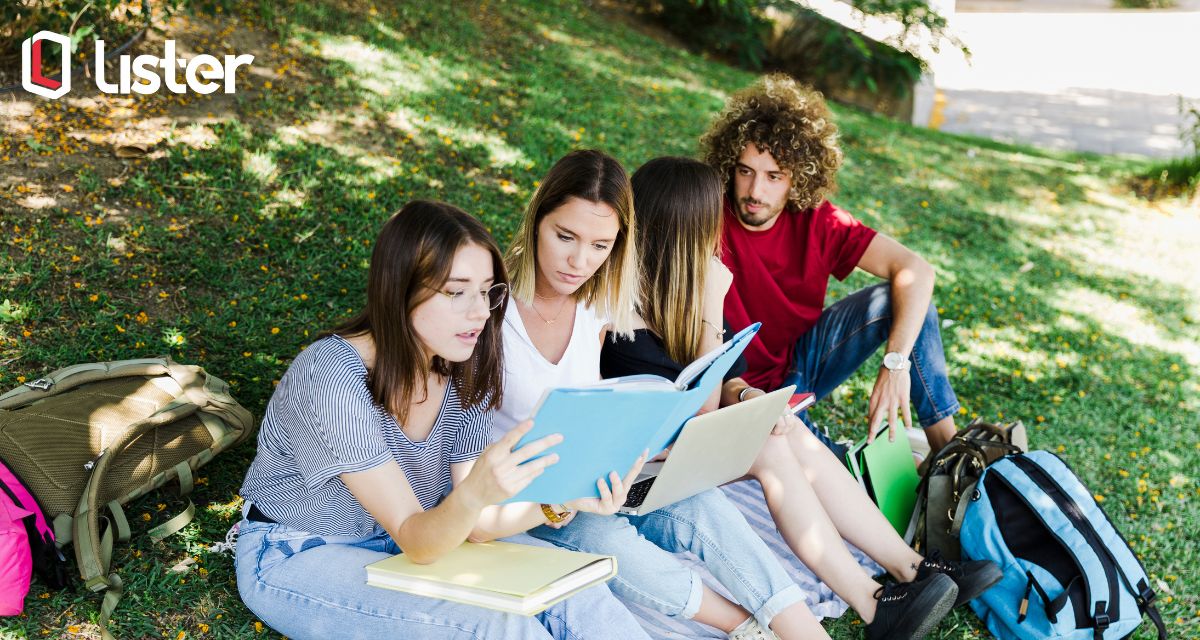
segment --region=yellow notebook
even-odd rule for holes
[[[561,549],[502,542],[465,543],[432,564],[417,565],[401,554],[366,566],[368,584],[423,596],[434,597],[524,615],[533,615],[585,588],[602,583],[617,574],[616,558]]]

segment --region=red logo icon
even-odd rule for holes
[[[22,87],[33,94],[53,99],[63,96],[70,90],[71,82],[70,56],[71,50],[71,41],[69,37],[49,31],[41,31],[23,42],[22,47]],[[58,44],[60,49],[61,72],[59,80],[44,76],[42,69],[43,57],[45,53],[43,45],[48,42]]]

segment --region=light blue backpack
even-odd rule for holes
[[[1030,639],[1105,640],[1127,638],[1141,624],[1143,613],[1157,626],[1159,640],[1168,638],[1144,567],[1078,477],[1060,458],[1045,450],[1003,457],[985,469],[967,506],[960,534],[963,558],[995,560],[1005,572],[1002,580],[970,604],[992,633],[1000,640]]]

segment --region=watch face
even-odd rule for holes
[[[904,358],[898,353],[894,352],[890,352],[885,355],[883,361],[885,367],[889,369],[898,369],[902,367],[904,363]]]

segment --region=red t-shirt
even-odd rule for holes
[[[730,201],[725,199],[721,257],[733,274],[733,284],[725,302],[725,318],[735,332],[754,322],[762,322],[762,328],[745,352],[748,368],[744,378],[750,385],[769,390],[779,388],[789,370],[796,340],[815,325],[823,309],[830,274],[843,281],[854,269],[877,232],[827,201],[813,209],[799,212],[787,208],[767,231],[749,231],[739,223]]]

